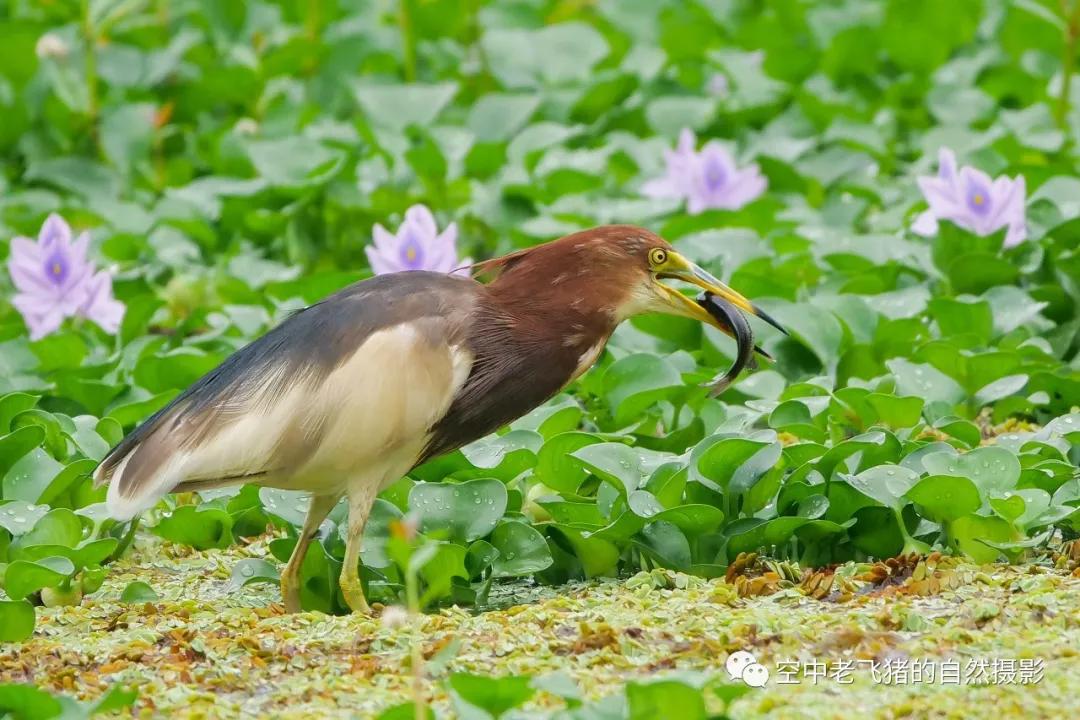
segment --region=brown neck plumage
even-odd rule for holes
[[[487,287],[493,302],[515,320],[525,332],[547,336],[558,335],[563,346],[576,349],[591,346],[610,335],[617,322],[616,310],[625,300],[635,279],[624,258],[611,243],[611,236],[622,228],[612,227],[586,231],[484,263],[478,269],[482,272],[496,272],[496,277]]]

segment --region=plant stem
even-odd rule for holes
[[[415,36],[412,14],[413,9],[412,0],[399,0],[400,4],[399,11],[399,25],[402,38],[404,59],[404,74],[406,82],[414,82],[416,78],[416,59]]]
[[[1078,38],[1080,38],[1080,0],[1073,0],[1070,8],[1068,0],[1061,0],[1062,15],[1066,23],[1063,62],[1063,82],[1056,113],[1056,120],[1059,127],[1064,128],[1069,110],[1071,89],[1071,78],[1074,72]]]
[[[418,592],[418,579],[415,570],[409,568],[406,579],[406,596],[410,625],[410,644],[412,673],[412,698],[415,720],[425,720],[426,716],[425,712],[426,706],[423,691],[423,659],[419,637],[420,623],[420,612]]]
[[[84,45],[85,78],[87,90],[87,114],[90,121],[92,134],[97,142],[98,90],[96,59],[96,39],[92,19],[89,0],[82,0],[82,29]]]
[[[305,18],[305,32],[309,40],[316,41],[318,38],[322,22],[321,15],[321,4],[320,0],[308,0],[307,11]]]

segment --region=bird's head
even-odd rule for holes
[[[498,272],[494,285],[501,293],[517,296],[521,302],[542,303],[545,298],[556,300],[558,305],[606,313],[615,324],[635,315],[646,313],[661,313],[692,318],[719,328],[730,335],[731,329],[721,323],[697,302],[666,282],[682,281],[724,300],[740,310],[758,317],[785,333],[783,327],[748,299],[678,252],[666,241],[651,231],[631,225],[610,225],[576,233],[554,241],[479,264],[476,270]]]

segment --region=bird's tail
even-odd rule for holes
[[[121,521],[128,520],[153,506],[161,497],[170,492],[183,480],[182,465],[183,459],[174,442],[157,428],[149,432],[139,432],[139,428],[113,449],[99,465],[93,475],[95,487],[107,484],[106,507],[110,516]]]

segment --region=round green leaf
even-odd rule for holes
[[[946,453],[930,454],[923,459],[923,465],[930,474],[969,478],[985,497],[987,493],[998,493],[1014,489],[1021,474],[1020,462],[1012,452],[1001,447],[988,446],[978,448],[966,454],[953,455]]]
[[[46,587],[56,587],[73,575],[75,568],[72,562],[64,557],[45,557],[35,562],[24,560],[16,560],[8,565],[4,578],[4,588],[10,598],[20,600]]]
[[[20,642],[29,638],[33,633],[35,622],[35,614],[33,606],[28,602],[22,600],[14,601],[0,600],[0,642]],[[6,700],[4,686],[0,685],[0,709],[2,709]]]
[[[589,471],[572,456],[574,452],[586,446],[603,442],[597,436],[582,432],[565,432],[554,436],[544,443],[537,455],[537,464],[534,471],[536,478],[545,485],[561,493],[570,494],[576,493],[582,482],[587,478]]]
[[[626,696],[629,713],[627,717],[633,720],[648,720],[661,717],[678,718],[682,720],[704,720],[709,716],[706,710],[704,696],[700,690],[678,680],[656,680],[644,682],[629,682],[626,687]]]
[[[222,508],[193,505],[184,505],[163,514],[159,523],[151,529],[157,535],[171,541],[201,550],[227,547],[232,541],[231,527],[233,523],[232,516]]]
[[[998,543],[1005,543],[1016,539],[1016,534],[1010,523],[998,517],[988,517],[972,514],[958,518],[950,523],[947,528],[951,544],[959,550],[979,563],[987,563],[997,561],[1001,553],[997,548],[987,545],[984,541],[992,541]]]
[[[461,542],[470,542],[486,536],[493,531],[506,510],[508,496],[505,485],[497,479],[478,479],[460,483],[416,483],[409,492],[409,510],[419,518],[421,531],[427,534],[432,532],[445,531],[450,539]]]
[[[898,465],[883,465],[873,467],[857,475],[848,475],[842,476],[846,483],[865,495],[892,509],[897,510],[905,506],[904,496],[918,479],[918,474],[912,470]]]
[[[72,511],[65,508],[56,508],[48,512],[37,521],[31,531],[16,539],[13,543],[13,547],[23,548],[35,545],[59,545],[71,548],[77,547],[82,540],[83,530],[82,522]]]
[[[153,602],[159,600],[159,596],[150,585],[142,581],[133,581],[126,586],[122,592],[119,600],[124,603],[136,603]]]
[[[609,483],[622,495],[627,495],[637,489],[644,480],[641,457],[635,449],[623,443],[608,442],[587,445],[571,453],[571,455],[581,461],[588,470]]]
[[[22,500],[14,500],[0,506],[0,526],[7,530],[14,536],[21,535],[30,531],[34,526],[48,511],[48,507],[44,505],[35,505]]]
[[[455,694],[470,705],[485,711],[496,719],[509,710],[521,706],[536,693],[531,684],[531,677],[526,675],[520,676],[489,677],[462,673],[455,673],[449,678],[449,683]]]
[[[946,522],[975,512],[982,506],[978,490],[974,483],[967,478],[942,475],[931,475],[920,480],[905,493],[905,497],[921,507],[924,515],[929,519],[938,522]]]
[[[552,559],[546,540],[537,530],[523,523],[514,521],[504,521],[496,527],[489,541],[499,551],[499,556],[493,564],[492,577],[517,577],[542,571],[551,565]]]

